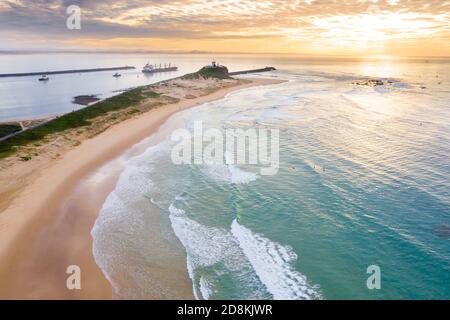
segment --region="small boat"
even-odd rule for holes
[[[122,74],[120,74],[116,72],[116,73],[112,76],[117,78],[122,76],[120,75]]]
[[[47,75],[43,75],[37,80],[42,81],[48,81],[49,79],[49,77]]]

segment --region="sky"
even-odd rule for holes
[[[163,0],[0,0],[0,50],[34,49],[71,50],[119,50],[241,52],[302,54],[307,55],[420,56],[450,56],[450,1],[410,0],[182,0],[175,1]],[[79,6],[81,14],[81,29],[71,30],[67,28],[67,8],[71,5]]]

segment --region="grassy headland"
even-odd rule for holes
[[[130,90],[118,95],[74,112],[68,113],[48,122],[41,126],[23,132],[7,140],[0,142],[0,159],[12,155],[17,147],[21,146],[44,139],[48,135],[64,131],[69,129],[89,126],[93,120],[102,115],[121,110],[137,105],[144,100],[158,98],[159,94],[149,90],[145,86]]]
[[[105,130],[111,125],[156,107],[170,103],[174,103],[187,96],[178,97],[166,88],[170,82],[180,82],[198,79],[208,79],[216,81],[231,79],[228,75],[228,69],[224,67],[210,68],[205,67],[194,73],[158,83],[131,89],[118,95],[88,106],[82,109],[63,115],[34,128],[22,132],[13,137],[0,142],[0,159],[16,155],[23,161],[29,161],[36,153],[35,148],[49,142],[55,134],[64,133],[63,137],[67,140],[75,140],[73,144],[78,144],[79,140],[83,140],[83,136],[91,137]],[[197,95],[204,95],[219,89],[220,85],[216,84],[206,89],[202,89]],[[181,84],[174,84],[175,89]],[[5,127],[6,131],[14,128]],[[24,151],[17,154],[18,150]],[[166,87],[165,91],[160,88]]]
[[[227,79],[231,79],[227,67],[223,66],[218,66],[213,68],[207,66],[194,73],[184,75],[182,78],[189,79],[208,78]]]

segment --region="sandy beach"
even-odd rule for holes
[[[84,135],[78,144],[55,143],[48,152],[28,162],[10,160],[0,168],[1,193],[0,208],[0,250],[0,298],[7,299],[113,299],[113,289],[95,262],[92,253],[92,240],[90,232],[104,200],[114,187],[121,170],[121,167],[112,167],[107,176],[99,181],[93,178],[97,170],[122,154],[131,147],[153,133],[175,112],[223,97],[229,92],[253,86],[279,83],[280,81],[265,79],[238,80],[219,88],[208,83],[202,88],[183,90],[183,87],[161,88],[167,91],[179,102],[167,104],[106,127],[102,132],[94,136]],[[167,261],[154,266],[155,274],[167,291],[163,293],[156,290],[154,295],[146,298],[192,298],[192,285],[186,271],[185,257],[175,255],[167,257]],[[78,265],[81,269],[82,290],[68,290],[66,286],[66,268],[70,265]],[[174,267],[164,268],[169,263]]]

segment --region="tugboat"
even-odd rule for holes
[[[117,78],[122,76],[120,75],[122,74],[120,74],[116,72],[116,73],[112,76]]]
[[[143,67],[142,72],[145,73],[155,73],[160,72],[177,71],[178,69],[179,68],[175,66],[171,66],[171,64],[164,64],[164,66],[163,67],[160,63],[158,67],[155,63],[155,65],[151,65],[148,63]]]
[[[42,81],[48,81],[49,79],[49,77],[47,75],[43,75],[37,80]]]

